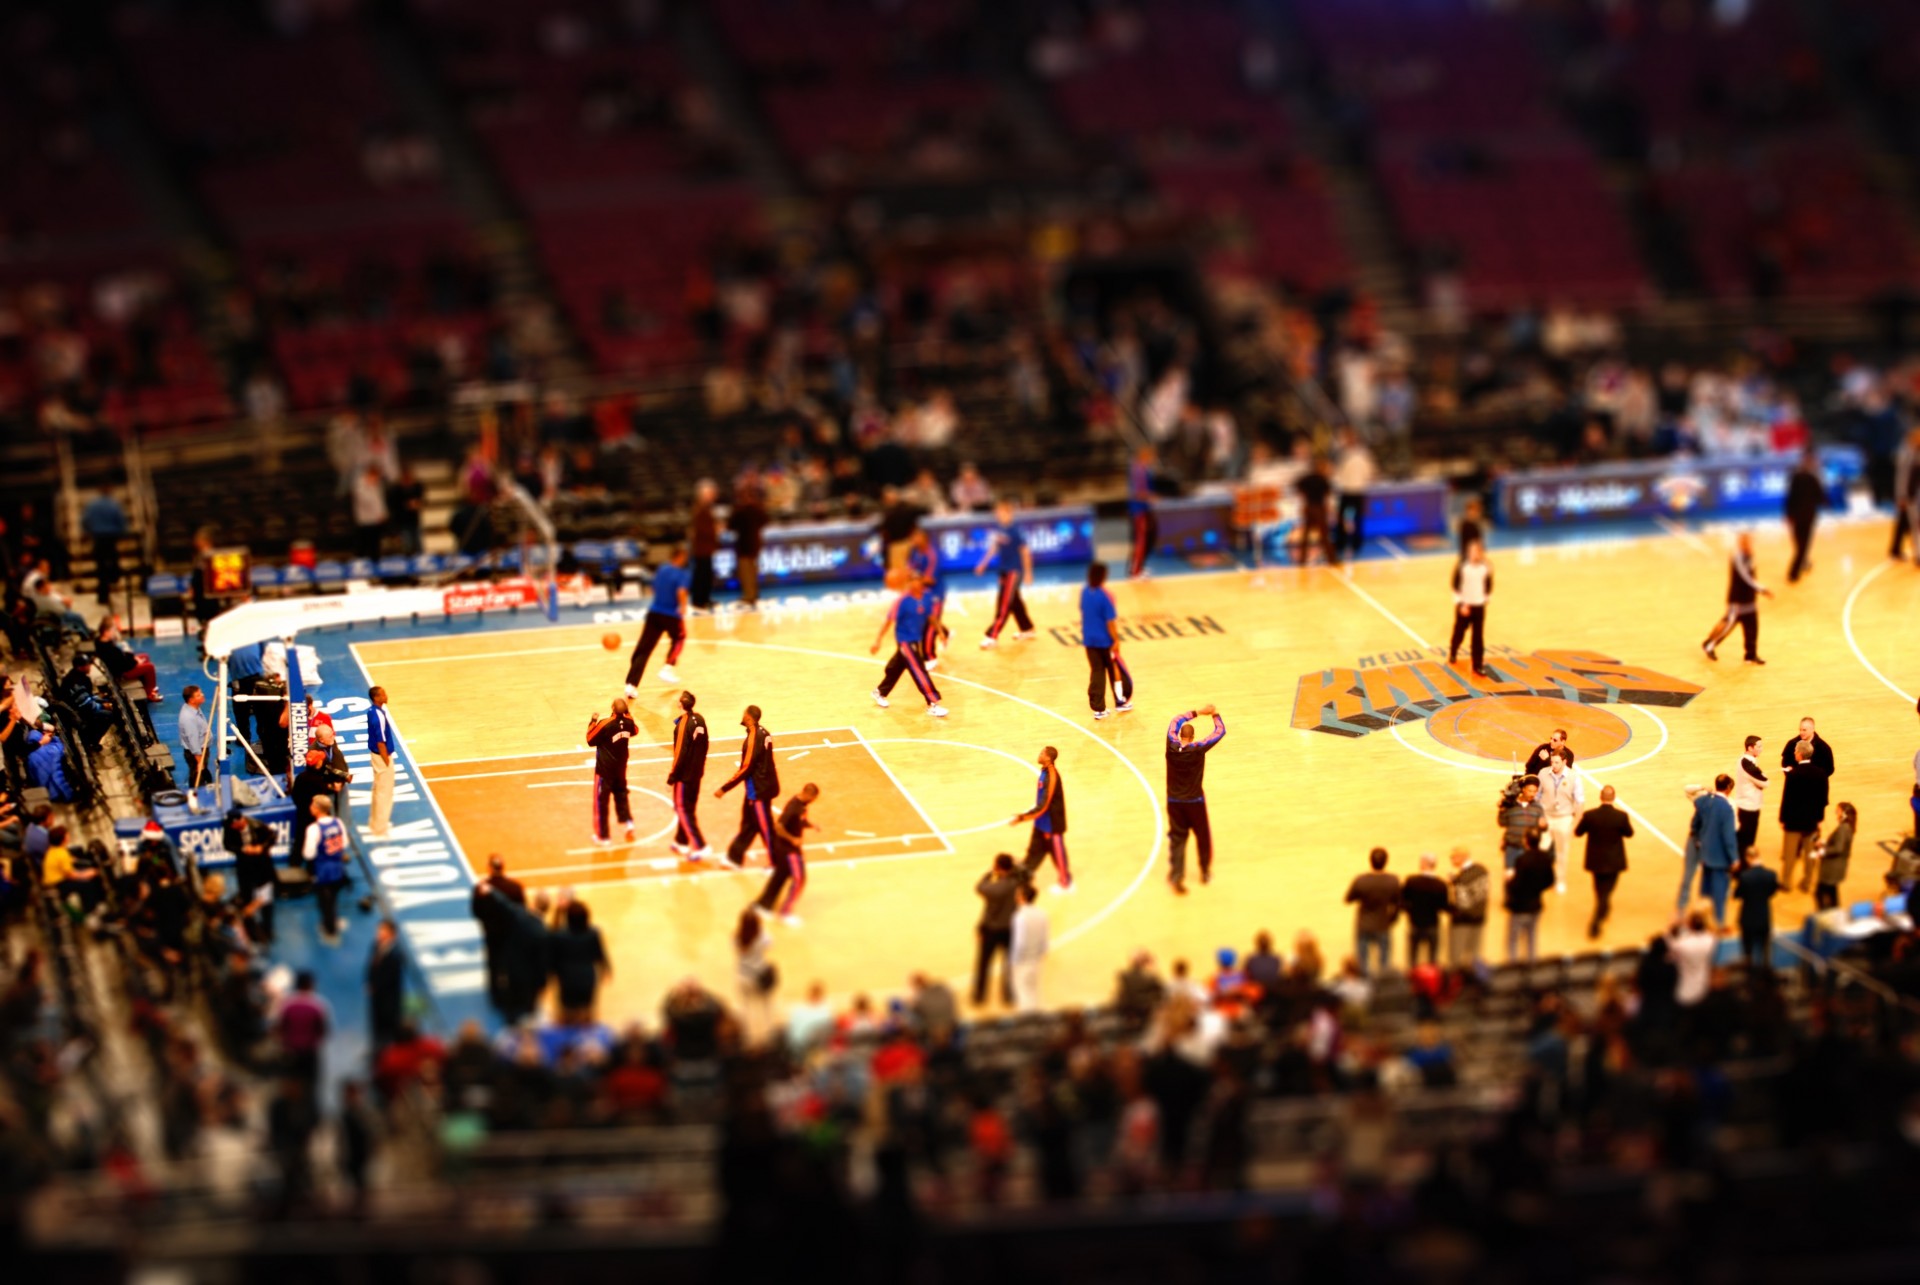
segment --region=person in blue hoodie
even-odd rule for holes
[[[63,749],[54,731],[44,729],[29,734],[29,743],[33,747],[28,757],[27,773],[32,786],[46,789],[52,802],[65,803],[74,802],[75,792],[66,770]]]

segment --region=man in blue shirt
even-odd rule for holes
[[[870,654],[877,654],[889,624],[893,627],[896,649],[886,666],[881,683],[872,693],[875,703],[883,709],[889,706],[888,696],[903,673],[911,674],[916,687],[927,703],[927,711],[932,717],[945,718],[948,712],[942,704],[939,691],[933,684],[923,650],[927,627],[928,607],[924,583],[909,570],[889,575],[889,583],[899,585],[903,592],[890,609],[870,650]]]
[[[1081,634],[1090,669],[1088,695],[1095,721],[1107,719],[1106,692],[1110,681],[1116,698],[1116,712],[1130,711],[1133,687],[1130,672],[1120,656],[1119,646],[1111,631],[1117,619],[1117,606],[1105,585],[1109,569],[1104,562],[1095,562],[1088,568],[1087,583],[1080,595]]]
[[[974,574],[983,574],[990,563],[998,574],[999,584],[994,617],[980,645],[984,650],[995,646],[1009,614],[1013,616],[1018,627],[1017,639],[1030,639],[1034,637],[1033,625],[1020,592],[1022,584],[1032,580],[1032,554],[1017,528],[1013,524],[1013,505],[1004,499],[995,506],[996,526],[987,534],[983,556]]]
[[[120,577],[119,541],[130,530],[124,509],[109,492],[102,490],[84,508],[81,521],[83,532],[91,539],[96,572],[98,580],[97,601],[106,605]]]
[[[1148,559],[1157,540],[1157,521],[1152,498],[1153,470],[1158,458],[1151,445],[1140,448],[1129,468],[1128,509],[1131,538],[1131,554],[1129,564],[1129,578],[1136,578],[1145,574]]]
[[[371,758],[372,782],[368,828],[369,837],[384,840],[389,834],[393,804],[395,779],[394,754],[398,747],[397,736],[391,716],[387,709],[388,697],[383,687],[376,686],[369,689],[370,706],[367,717],[367,743]]]
[[[271,727],[277,730],[278,700],[256,701],[249,699],[259,693],[259,682],[265,672],[262,660],[262,643],[253,643],[233,649],[228,658],[228,675],[232,699],[230,722],[236,736],[243,741],[253,741],[257,737],[263,746]]]
[[[219,766],[211,754],[211,728],[203,709],[206,693],[197,685],[188,685],[182,692],[183,706],[177,723],[185,761],[184,767],[189,791],[217,779]]]
[[[943,622],[947,586],[939,575],[938,556],[926,531],[917,527],[912,537],[907,559],[907,567],[925,585],[926,631],[923,641],[923,653],[927,669],[931,671],[938,667],[938,651],[949,633]]]
[[[625,682],[625,693],[630,700],[638,695],[638,686],[647,662],[662,636],[670,637],[671,643],[661,675],[662,682],[673,684],[679,682],[674,666],[681,654],[686,640],[685,615],[689,607],[691,576],[687,568],[688,553],[684,545],[676,545],[667,563],[655,570],[652,583],[653,595],[640,637],[632,653]]]

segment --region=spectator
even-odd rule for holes
[[[501,1014],[508,1022],[515,1022],[535,1011],[552,975],[551,932],[546,923],[551,901],[545,892],[537,892],[525,903],[511,901],[498,886],[490,893],[497,907],[509,916],[510,930],[507,942],[506,995]]]
[[[1695,908],[1670,928],[1666,941],[1676,974],[1674,1002],[1685,1010],[1695,1007],[1707,997],[1718,940],[1703,909]]]
[[[61,903],[83,910],[99,903],[101,892],[99,882],[100,872],[91,866],[81,867],[68,845],[69,834],[66,826],[56,824],[48,828],[48,847],[41,865],[41,881]]]
[[[107,604],[120,578],[119,542],[130,530],[125,511],[111,493],[103,489],[88,502],[83,511],[81,521],[82,530],[90,538],[97,580],[97,603]]]
[[[1405,880],[1401,895],[1408,922],[1407,957],[1409,970],[1418,963],[1423,950],[1430,964],[1437,964],[1441,915],[1449,905],[1450,893],[1448,883],[1436,875],[1437,861],[1432,853],[1423,853],[1419,859],[1419,872]]]
[[[963,462],[949,492],[953,507],[962,512],[984,512],[991,509],[994,497],[990,487],[972,462]]]
[[[304,969],[296,975],[293,991],[281,999],[272,1017],[272,1026],[287,1073],[311,1085],[319,1081],[322,1049],[331,1030],[331,1011],[325,1000],[317,994],[315,975]]]
[[[747,1039],[756,1043],[767,1035],[771,1027],[771,997],[777,983],[777,968],[768,958],[770,943],[759,914],[751,906],[741,912],[734,935],[737,988]]]
[[[1165,983],[1153,971],[1151,956],[1144,950],[1133,955],[1127,968],[1117,975],[1114,1005],[1128,1030],[1136,1032],[1143,1029],[1166,995]]]
[[[714,557],[719,547],[719,527],[715,509],[718,493],[716,484],[710,479],[701,479],[696,486],[690,516],[686,543],[690,554],[691,584],[689,593],[691,605],[696,611],[711,610],[714,584]]]
[[[810,984],[805,1001],[793,1004],[789,1011],[787,1027],[787,1043],[792,1054],[797,1057],[803,1057],[822,1042],[832,1031],[834,1015],[823,984],[816,981]]]
[[[505,1012],[508,993],[508,958],[514,925],[513,907],[525,907],[526,894],[522,883],[507,876],[505,859],[498,853],[488,856],[488,874],[475,885],[470,902],[472,914],[481,925],[488,978],[489,997],[495,1008]]]
[[[1740,902],[1739,925],[1743,955],[1751,972],[1771,971],[1772,899],[1782,890],[1779,878],[1759,860],[1757,851],[1750,849],[1737,881],[1736,896]]]
[[[138,681],[142,686],[149,704],[160,704],[162,696],[157,686],[157,673],[150,656],[145,653],[133,653],[123,644],[119,617],[110,614],[103,619],[95,638],[95,652],[103,667],[115,682]]]
[[[1271,997],[1278,993],[1284,972],[1284,963],[1273,949],[1273,938],[1269,932],[1262,930],[1256,934],[1254,950],[1245,958],[1243,969],[1247,981],[1260,989],[1263,996]]]
[[[1815,889],[1816,910],[1830,909],[1838,905],[1840,889],[1848,875],[1851,850],[1856,830],[1857,814],[1852,803],[1842,802],[1837,807],[1839,819],[1818,848],[1819,877]]]
[[[376,1055],[399,1035],[404,1012],[405,990],[404,960],[398,941],[396,927],[392,920],[383,918],[376,926],[375,942],[367,965],[365,982],[368,998],[371,1042]]]
[[[1537,958],[1537,929],[1545,892],[1554,886],[1554,862],[1549,839],[1543,826],[1533,826],[1525,835],[1526,847],[1506,877],[1505,907],[1508,912],[1507,957],[1509,962],[1518,960],[1523,942],[1527,961],[1531,963]]]
[[[385,476],[376,464],[368,464],[359,473],[352,486],[351,509],[354,532],[354,552],[358,558],[378,559],[389,516]]]
[[[1454,871],[1450,884],[1449,895],[1450,928],[1449,935],[1449,966],[1458,969],[1478,966],[1481,961],[1483,931],[1490,902],[1490,877],[1486,868],[1475,861],[1467,849],[1455,847],[1449,857]]]
[[[402,552],[409,557],[418,557],[423,551],[422,525],[425,507],[425,486],[417,477],[411,462],[402,466],[399,478],[390,489],[388,506],[392,528],[400,538]]]
[[[1013,856],[1004,853],[996,855],[991,870],[976,884],[976,891],[982,900],[981,916],[976,929],[977,945],[972,1001],[977,1006],[985,1005],[989,978],[994,956],[1010,953],[1013,923],[1023,881],[1016,871]],[[1001,971],[1001,1001],[1010,1008],[1015,1002],[1011,961],[1003,959]]]
[[[593,1022],[598,987],[613,974],[600,931],[591,924],[587,906],[577,900],[567,905],[564,929],[550,935],[548,947],[552,971],[556,983],[562,1022],[582,1027]]]
[[[1356,960],[1362,976],[1371,976],[1369,957],[1378,955],[1378,969],[1384,972],[1390,968],[1390,946],[1391,928],[1401,909],[1402,899],[1401,883],[1397,876],[1385,873],[1389,857],[1386,849],[1377,847],[1369,855],[1370,871],[1355,877],[1344,900],[1356,906]]]
[[[75,788],[66,770],[65,752],[55,732],[49,728],[29,732],[27,743],[31,748],[26,761],[26,772],[29,783],[34,787],[46,790],[50,799],[57,803],[72,803],[77,797]]]
[[[1019,889],[1020,908],[1013,915],[1008,969],[1011,973],[1016,1007],[1023,1012],[1038,1012],[1041,1008],[1041,975],[1049,944],[1049,922],[1046,914],[1038,905],[1038,888],[1030,882],[1024,882]]]
[[[763,497],[757,485],[747,480],[737,490],[728,518],[728,527],[734,536],[735,571],[743,604],[750,607],[758,603],[759,561],[762,545],[762,534],[769,520]]]

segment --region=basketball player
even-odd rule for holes
[[[1128,574],[1130,578],[1139,578],[1147,573],[1147,563],[1157,539],[1157,520],[1152,492],[1153,471],[1158,458],[1152,445],[1142,445],[1129,467],[1128,510],[1131,538],[1131,549]]]
[[[593,833],[597,844],[605,845],[610,842],[608,807],[610,800],[617,818],[625,828],[625,841],[630,844],[635,840],[627,779],[630,740],[639,729],[629,715],[629,705],[625,699],[615,698],[608,718],[590,717],[585,741],[595,749],[595,772],[593,786]]]
[[[884,709],[889,706],[888,696],[903,672],[911,674],[916,687],[927,703],[927,712],[931,717],[944,718],[949,713],[940,702],[940,693],[933,683],[922,652],[927,629],[927,607],[924,584],[909,570],[889,574],[888,583],[902,586],[901,595],[890,608],[869,654],[877,654],[889,624],[894,630],[896,649],[886,666],[881,683],[871,694],[876,704]]]
[[[745,856],[755,838],[759,837],[772,855],[774,830],[771,806],[780,789],[772,737],[761,725],[761,709],[750,704],[745,710],[740,724],[745,732],[739,767],[715,793],[716,800],[738,785],[745,786],[740,830],[729,845],[726,856],[732,868],[743,868]]]
[[[1731,557],[1726,613],[1703,643],[1701,648],[1709,660],[1717,660],[1716,647],[1738,626],[1742,629],[1745,662],[1761,666],[1767,663],[1756,654],[1759,626],[1757,597],[1773,597],[1771,591],[1759,583],[1755,569],[1751,533],[1742,530],[1737,536],[1735,549]]]
[[[1003,500],[995,505],[996,526],[987,534],[982,558],[975,571],[976,575],[984,574],[990,562],[999,577],[995,614],[980,645],[984,649],[994,647],[1010,613],[1018,626],[1017,639],[1032,639],[1035,635],[1032,622],[1021,595],[1021,586],[1032,581],[1032,558],[1030,550],[1013,522],[1013,507],[1010,501]]]
[[[1468,545],[1453,573],[1452,580],[1456,609],[1449,648],[1449,665],[1456,664],[1459,647],[1470,631],[1472,672],[1477,677],[1486,677],[1484,666],[1484,626],[1486,607],[1493,585],[1492,569],[1485,559],[1483,545],[1476,541]]]
[[[772,873],[754,908],[763,915],[777,913],[787,925],[797,927],[801,922],[793,913],[806,884],[805,862],[802,847],[802,834],[807,829],[816,828],[807,818],[807,809],[820,793],[816,784],[808,783],[795,795],[791,796],[777,818],[770,848]]]
[[[684,619],[689,607],[690,574],[686,568],[688,554],[684,545],[675,545],[667,563],[655,570],[652,583],[653,595],[640,637],[631,655],[625,688],[628,699],[638,696],[637,687],[649,658],[663,635],[671,639],[666,664],[660,672],[661,681],[671,684],[678,681],[674,666],[681,654],[686,638]]]
[[[917,527],[911,539],[907,560],[908,569],[924,583],[927,624],[922,646],[926,668],[931,671],[938,667],[940,648],[950,633],[942,622],[947,591],[946,583],[939,574],[938,557],[932,545],[930,537],[924,529]]]
[[[1029,882],[1043,861],[1052,858],[1058,878],[1057,892],[1065,893],[1071,890],[1072,882],[1065,839],[1066,823],[1064,789],[1057,766],[1057,750],[1050,745],[1040,751],[1037,762],[1040,769],[1034,808],[1011,819],[1010,824],[1015,826],[1031,822],[1033,826],[1028,851],[1021,868],[1023,879]]]
[[[1165,756],[1170,855],[1170,885],[1175,893],[1185,895],[1185,846],[1190,832],[1196,840],[1201,884],[1209,884],[1212,858],[1212,838],[1203,788],[1206,755],[1225,735],[1224,721],[1211,704],[1176,716],[1168,727]],[[1212,717],[1213,733],[1204,740],[1196,740],[1193,720],[1200,717]]]
[[[1117,618],[1117,607],[1109,590],[1105,588],[1108,570],[1104,562],[1095,562],[1088,568],[1087,583],[1080,596],[1081,635],[1089,666],[1088,697],[1095,721],[1107,719],[1106,692],[1111,681],[1116,699],[1116,712],[1130,711],[1133,686],[1130,672],[1120,657],[1118,646],[1111,629]]]
[[[712,855],[697,822],[697,807],[709,749],[709,736],[703,716],[695,711],[696,697],[691,691],[683,691],[678,700],[683,713],[674,721],[672,764],[667,778],[676,819],[676,832],[670,847],[676,853],[699,862]]]

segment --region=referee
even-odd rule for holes
[[[1493,588],[1493,572],[1485,558],[1483,545],[1477,539],[1467,545],[1453,573],[1452,584],[1456,606],[1449,649],[1448,665],[1456,664],[1460,647],[1470,631],[1472,672],[1477,677],[1484,677],[1484,626],[1487,603]]]
[[[744,866],[744,858],[755,837],[759,837],[773,856],[774,832],[772,804],[780,789],[772,737],[761,724],[762,712],[758,706],[748,705],[744,711],[741,725],[745,730],[740,762],[736,772],[714,792],[719,799],[736,786],[744,785],[741,828],[727,848],[727,860],[736,869]]]
[[[1185,852],[1189,833],[1195,838],[1201,883],[1209,884],[1212,859],[1212,837],[1203,788],[1206,754],[1225,736],[1225,723],[1211,704],[1177,715],[1168,727],[1165,753],[1170,862],[1169,883],[1176,894],[1185,895]],[[1203,740],[1196,738],[1193,719],[1211,716],[1213,732]]]
[[[1058,879],[1057,891],[1063,893],[1071,891],[1072,881],[1065,840],[1066,816],[1064,789],[1057,766],[1057,748],[1047,745],[1039,753],[1037,760],[1040,771],[1036,786],[1035,807],[1012,818],[1010,825],[1032,824],[1029,848],[1021,867],[1022,879],[1030,883],[1041,863],[1051,857]]]

